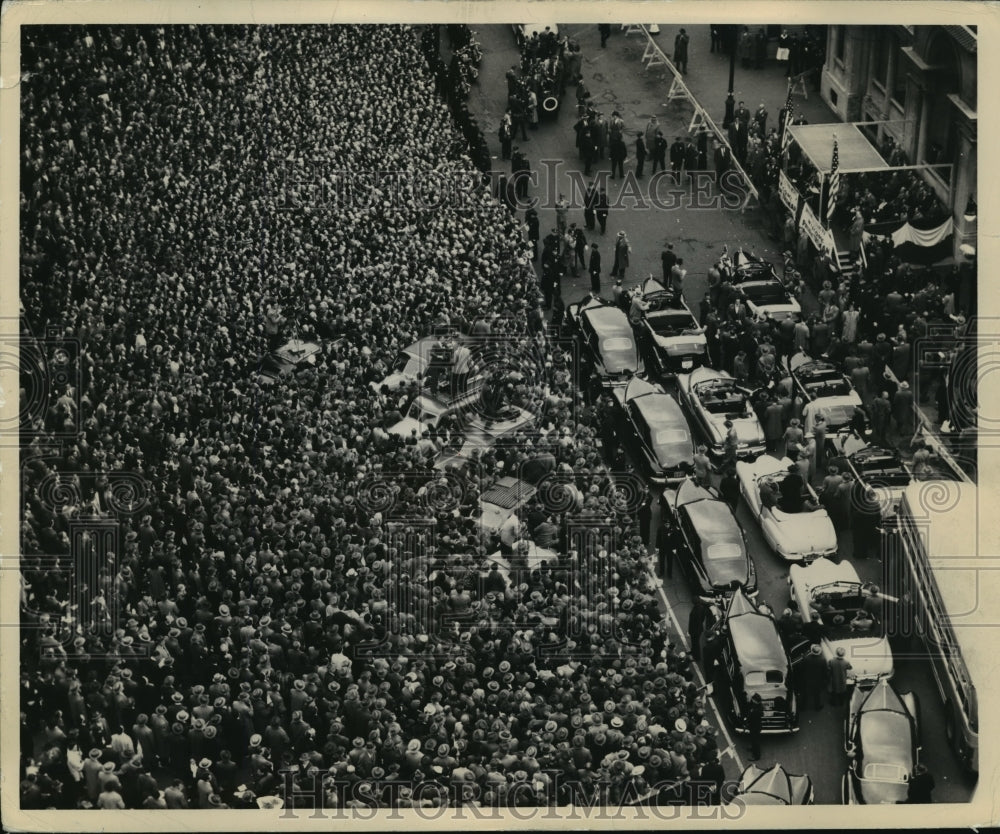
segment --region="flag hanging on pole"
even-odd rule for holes
[[[783,154],[787,148],[791,140],[790,130],[789,129],[792,123],[793,115],[792,83],[789,79],[787,98],[784,109],[784,116],[782,125],[781,144],[781,153]]]
[[[839,161],[839,154],[838,145],[835,132],[833,135],[833,146],[831,168],[829,175],[829,184],[827,202],[827,225],[831,222],[835,210],[840,184]]]

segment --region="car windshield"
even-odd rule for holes
[[[392,367],[392,372],[416,377],[423,369],[427,365],[418,357],[404,353],[400,353],[397,357]]]
[[[420,422],[434,425],[443,413],[443,409],[437,406],[431,401],[424,397],[417,397],[411,405],[407,416]]]
[[[709,560],[730,560],[742,558],[743,553],[742,545],[736,542],[718,542],[708,545],[705,549],[705,557]]]

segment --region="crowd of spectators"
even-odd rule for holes
[[[649,556],[611,483],[592,409],[576,391],[567,353],[544,336],[528,241],[473,171],[459,201],[428,199],[426,178],[471,171],[468,125],[448,111],[442,78],[424,58],[428,46],[407,26],[32,27],[22,31],[21,291],[25,345],[55,346],[80,374],[48,377],[49,387],[22,427],[21,803],[24,808],[244,808],[273,804],[384,807],[454,803],[454,789],[484,805],[631,800],[656,788],[718,773],[716,742],[687,656],[670,643],[649,582]],[[447,425],[411,442],[387,433],[416,393],[378,387],[399,349],[447,325],[537,354],[539,374],[505,377],[509,399],[534,405],[537,419],[513,440],[442,473],[431,466],[455,428]],[[531,461],[565,480],[566,505],[535,501],[507,543],[483,537],[472,518],[482,488]],[[314,366],[263,383],[259,358],[292,337],[321,344]],[[371,181],[375,171],[409,172],[395,183]],[[122,472],[135,474],[127,497],[117,487]],[[572,520],[587,536],[558,539]]]

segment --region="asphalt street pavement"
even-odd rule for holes
[[[636,209],[623,200],[625,207],[611,211],[605,235],[588,234],[589,242],[598,241],[604,254],[603,292],[609,293],[613,243],[618,231],[625,230],[632,244],[631,263],[624,284],[632,287],[649,275],[661,275],[660,252],[669,241],[689,271],[683,292],[693,310],[706,290],[706,272],[727,242],[731,248],[743,246],[781,266],[781,246],[769,237],[759,211],[718,208]],[[647,42],[642,34],[627,35],[616,26],[606,48],[602,50],[596,24],[564,24],[559,29],[581,45],[583,52],[583,75],[597,108],[608,118],[617,109],[631,132],[626,172],[634,168],[634,136],[656,114],[667,140],[686,136],[693,109],[688,103],[666,102],[671,78],[660,69],[645,70],[641,58]],[[814,781],[817,804],[835,804],[841,802],[841,781],[848,763],[844,750],[845,708],[826,705],[822,710],[801,712],[801,731],[793,735],[764,737],[762,765],[780,761],[790,772],[808,773]],[[528,193],[539,198],[540,233],[543,238],[556,224],[552,195],[571,195],[570,171],[583,171],[575,146],[575,87],[569,85],[557,118],[540,124],[521,145],[541,179]],[[930,763],[936,782],[935,802],[967,802],[972,790],[947,744],[929,664],[917,657],[896,659],[895,683],[902,691],[915,690],[924,706],[922,761]],[[505,72],[520,61],[510,25],[483,26],[475,30],[484,52],[479,78],[468,103],[484,131],[498,172],[509,173],[509,163],[501,159],[497,130],[506,105]],[[684,83],[721,126],[729,70],[729,56],[711,53],[708,25],[690,25],[689,70]],[[761,596],[779,615],[788,602],[787,566],[772,553],[742,501],[737,512],[756,565]],[[785,102],[787,87],[783,66],[772,60],[761,70],[736,69],[735,95],[753,111],[762,102],[774,121]],[[692,601],[690,591],[677,573],[663,584],[664,599],[682,629],[686,627]],[[795,95],[795,108],[812,123],[836,121],[834,116],[812,88],[806,97]],[[728,776],[734,779],[749,756],[749,742],[727,730],[735,739],[735,756],[722,757]],[[561,293],[566,304],[580,300],[590,289],[588,277],[583,272],[577,277],[565,276]],[[856,565],[862,580],[882,581],[880,561],[871,558]],[[669,57],[678,24],[661,24],[657,42]],[[623,180],[606,180],[611,205],[619,198]],[[841,534],[840,557],[851,558],[850,536]],[[567,219],[583,227],[583,208],[572,208]],[[611,171],[608,160],[598,163],[591,173]],[[546,182],[545,173],[557,170],[555,182]]]

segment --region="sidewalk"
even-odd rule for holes
[[[711,42],[710,27],[706,23],[683,26],[690,38],[688,49],[688,72],[684,77],[685,84],[720,127],[724,116],[730,61],[727,53],[710,53]],[[734,97],[736,102],[743,100],[752,113],[763,102],[769,114],[768,127],[777,126],[778,113],[784,106],[787,96],[786,65],[770,58],[762,69],[743,69],[737,56],[734,78]],[[810,123],[837,122],[836,116],[812,87],[813,82],[811,78],[807,84],[808,100],[799,93],[792,94],[796,114],[804,116]],[[645,38],[640,34],[629,35],[615,27],[607,49],[632,52],[637,45],[639,60],[645,47]],[[674,38],[682,26],[677,24],[659,24],[661,33],[653,38],[669,59],[672,55]],[[599,39],[595,34],[593,47],[580,45],[600,50]],[[655,67],[646,74],[653,76],[664,71]],[[768,54],[773,55],[777,42],[771,41]],[[664,98],[671,82],[668,77],[663,88]],[[645,72],[639,64],[637,72]]]

